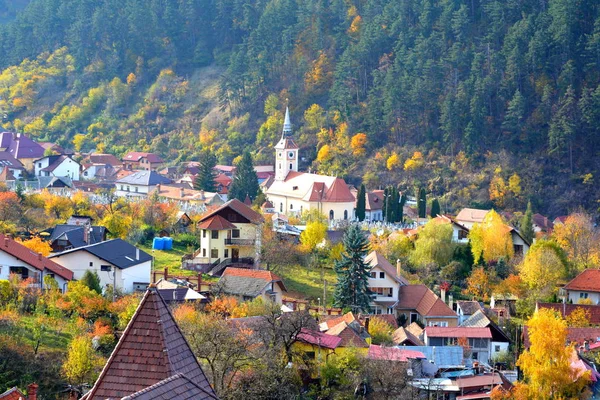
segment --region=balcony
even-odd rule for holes
[[[231,238],[225,238],[223,243],[227,246],[234,246],[232,245],[239,246],[254,246],[257,240],[253,239],[249,239]]]

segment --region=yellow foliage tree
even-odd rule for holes
[[[482,267],[473,269],[470,275],[467,279],[467,287],[464,291],[464,293],[472,296],[477,299],[481,299],[485,301],[489,300],[491,293],[493,285],[493,276]]]
[[[52,249],[48,242],[44,241],[39,237],[37,236],[25,241],[17,240],[26,247],[35,252],[44,255],[42,256],[47,256],[51,253]]]
[[[572,345],[567,346],[567,322],[550,309],[542,309],[536,312],[527,323],[530,345],[529,349],[522,353],[516,364],[522,369],[526,381],[523,386],[527,393],[527,398],[536,400],[559,399],[580,399],[590,379],[589,370],[582,375],[575,369],[571,368],[571,360],[575,351]]]
[[[351,142],[352,154],[355,156],[362,156],[364,155],[366,151],[365,147],[367,142],[367,138],[366,134],[362,133],[358,133],[351,138]]]
[[[592,219],[589,215],[582,213],[577,213],[568,216],[564,223],[555,225],[553,233],[553,237],[559,245],[566,253],[575,270],[571,272],[569,277],[588,268],[594,267],[600,263],[600,235],[598,231],[594,226]]]
[[[69,346],[66,362],[63,365],[62,370],[64,375],[71,384],[78,385],[85,383],[91,384],[94,380],[94,372],[99,363],[98,362],[98,358],[92,346],[91,340],[87,337],[83,336],[75,337]]]
[[[568,327],[589,327],[591,324],[590,320],[591,318],[591,313],[588,308],[579,307],[566,316],[566,322]]]
[[[394,170],[400,166],[400,159],[397,153],[393,152],[388,158],[386,162],[386,168],[390,171]]]
[[[555,243],[546,240],[542,240],[535,243],[529,250],[520,266],[520,276],[523,282],[527,285],[530,295],[537,299],[550,295],[556,286],[558,282],[564,275],[566,267],[566,262],[561,256],[561,251]]]
[[[504,222],[499,214],[493,210],[486,214],[482,223],[474,225],[469,234],[469,238],[471,242],[471,247],[475,262],[478,263],[481,256],[487,262],[504,258],[508,259],[514,255],[514,251],[510,229]]]
[[[504,206],[508,188],[503,178],[499,175],[495,175],[492,179],[490,183],[489,192],[489,196],[490,200],[500,207]]]
[[[329,161],[331,157],[331,150],[329,145],[325,144],[321,148],[318,152],[317,157],[317,161],[321,163]]]
[[[415,151],[410,159],[407,159],[404,164],[404,170],[408,172],[409,171],[411,171],[416,170],[420,168],[424,165],[424,161],[422,153],[418,151]]]
[[[312,221],[307,224],[305,230],[301,233],[300,237],[300,241],[304,250],[308,252],[313,252],[317,247],[320,244],[325,240],[327,233],[327,225],[320,221]]]
[[[516,173],[515,173],[509,178],[509,182],[508,187],[511,193],[516,197],[520,196],[520,195],[522,191],[521,184],[521,180],[520,176]]]

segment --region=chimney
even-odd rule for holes
[[[168,280],[168,267],[165,267],[164,270],[164,279],[165,281]]]
[[[450,309],[453,309],[453,294],[451,293],[450,292],[449,297],[448,305]]]
[[[443,302],[445,303],[446,301],[446,289],[447,288],[444,287],[440,288],[440,296]]]
[[[28,394],[27,399],[30,400],[37,400],[37,395],[38,385],[35,383],[31,383],[27,388]]]
[[[161,186],[160,182],[159,184],[156,185],[157,193],[160,194]]]
[[[398,277],[401,276],[402,267],[401,260],[399,259],[397,259],[396,264],[396,272]]]
[[[136,260],[139,260],[140,258],[140,252],[139,248],[136,248]]]
[[[364,324],[366,332],[369,333],[370,318],[368,317],[365,318],[365,322]]]
[[[90,244],[89,239],[89,235],[91,230],[91,226],[86,223],[85,223],[83,227],[83,239],[86,244]]]
[[[200,198],[201,200],[205,200],[205,194],[204,190],[201,190],[200,193]]]
[[[185,195],[184,188],[180,188],[180,198],[183,198]]]
[[[5,247],[9,247],[9,238],[5,236],[4,241]]]
[[[42,253],[38,253],[38,260],[41,261],[43,260],[43,257]]]

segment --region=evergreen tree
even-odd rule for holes
[[[365,184],[362,184],[359,190],[357,195],[356,216],[358,220],[359,221],[363,221],[365,219],[366,209],[366,189],[364,185]]]
[[[406,197],[403,193],[398,190],[399,194],[399,200],[397,206],[397,212],[396,214],[397,222],[403,222],[404,218],[403,217],[403,209],[406,202]]]
[[[350,308],[352,312],[358,312],[369,313],[372,294],[368,287],[368,281],[370,274],[370,266],[365,263],[364,259],[369,249],[369,243],[367,238],[358,225],[355,224],[349,227],[345,233],[342,241],[344,248],[341,259],[335,263],[334,268],[337,275],[337,282],[334,293],[334,302],[335,306],[345,308]]]
[[[97,272],[91,272],[90,270],[86,270],[84,274],[81,279],[81,282],[90,289],[98,293],[98,294],[102,294],[102,290],[99,276],[98,276]]]
[[[246,196],[249,196],[251,200],[254,200],[258,194],[259,188],[258,180],[256,172],[254,168],[252,157],[248,151],[245,151],[236,166],[236,169],[234,177],[229,189],[229,198],[231,199],[235,198],[243,202],[246,198]]]
[[[531,244],[535,236],[533,228],[533,222],[532,213],[531,202],[528,202],[527,208],[525,213],[520,223],[520,232],[525,239]]]
[[[216,192],[215,172],[214,167],[216,166],[217,160],[215,156],[209,151],[207,150],[202,153],[200,160],[199,171],[194,181],[194,189],[199,190],[203,190],[209,192]]]
[[[421,187],[418,192],[418,197],[417,195],[418,201],[418,214],[419,218],[426,218],[426,194],[425,189]]]
[[[434,198],[431,203],[431,205],[430,214],[431,218],[436,218],[440,213],[441,215],[441,210],[439,202],[437,198]]]

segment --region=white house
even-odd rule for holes
[[[475,223],[482,223],[485,217],[490,210],[486,210],[467,208],[463,208],[458,214],[455,219],[458,223],[470,230]]]
[[[50,257],[55,263],[59,264],[73,272],[74,279],[81,279],[86,271],[96,272],[99,276],[102,287],[113,286],[127,293],[139,290],[145,290],[151,281],[152,256],[121,239],[114,239],[70,250],[55,254]]]
[[[508,352],[510,341],[510,339],[502,329],[486,316],[482,309],[476,311],[467,319],[461,324],[461,327],[480,328],[489,328],[491,333],[490,352],[490,358],[494,359],[502,353]]]
[[[433,218],[433,222],[434,221],[441,224],[451,224],[453,230],[452,239],[453,243],[461,243],[466,244],[469,240],[468,238],[469,228],[459,223],[454,219],[444,215],[438,215],[437,217]]]
[[[81,165],[66,155],[51,155],[35,160],[34,165],[35,176],[39,177],[42,176],[48,177],[52,176],[57,177],[67,177],[77,182],[80,178]]]
[[[146,197],[154,190],[158,188],[160,192],[160,186],[156,186],[158,185],[171,183],[171,180],[158,174],[156,171],[144,170],[142,171],[137,171],[116,181],[115,186],[116,189],[115,194],[122,197]]]
[[[586,269],[563,287],[562,290],[566,292],[567,299],[570,303],[577,304],[583,303],[595,305],[600,304],[600,269]]]
[[[352,219],[354,214],[355,198],[345,181],[340,178],[310,173],[298,172],[298,165],[299,149],[291,137],[292,129],[290,121],[289,111],[287,108],[281,140],[275,146],[276,163],[275,170],[275,177],[266,190],[265,194],[277,212],[296,215],[301,214],[304,210],[317,209],[331,220],[345,220]]]
[[[368,281],[369,289],[374,295],[371,306],[373,314],[395,314],[395,306],[399,298],[399,290],[400,286],[409,284],[400,274],[399,266],[396,268],[378,252],[373,251],[365,257],[365,262],[371,267],[370,274]]]
[[[66,291],[66,286],[69,281],[73,279],[73,272],[67,269],[44,256],[29,249],[23,245],[15,241],[4,235],[0,234],[0,280],[8,280],[11,274],[15,274],[19,276],[23,279],[33,279],[32,284],[37,285],[41,288],[45,287],[43,282],[46,276],[50,276],[54,278],[62,291]]]

